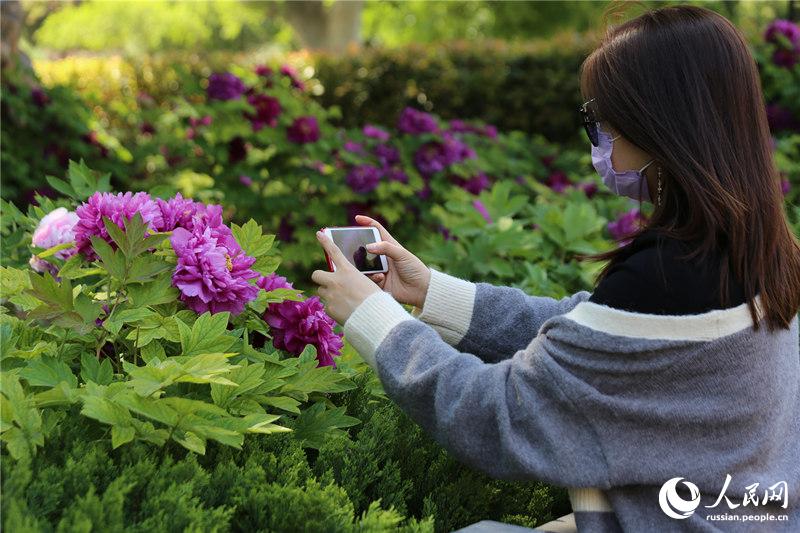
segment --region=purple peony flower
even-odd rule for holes
[[[466,159],[476,157],[476,153],[467,145],[453,136],[445,134],[443,142],[432,141],[424,144],[418,149],[414,156],[414,164],[423,176],[431,176],[443,170],[448,166]]]
[[[490,224],[493,222],[491,217],[483,203],[480,200],[476,199],[473,202],[473,206],[481,215],[488,224]]]
[[[597,185],[593,182],[586,182],[588,183],[583,183],[578,187],[586,194],[587,198],[591,198],[597,193],[598,189]]]
[[[245,159],[246,159],[248,150],[245,141],[240,135],[232,139],[228,144],[228,158],[229,164],[235,164]]]
[[[497,134],[497,127],[490,125],[474,125],[458,119],[454,119],[449,122],[449,131],[456,133],[473,133],[486,136],[492,138],[496,138]]]
[[[401,168],[397,167],[392,167],[383,169],[384,175],[389,181],[395,181],[408,184],[409,179],[407,175]]]
[[[789,69],[793,68],[796,63],[800,60],[800,51],[796,50],[778,49],[773,54],[772,58],[774,65]]]
[[[491,180],[485,173],[481,172],[479,174],[468,179],[465,179],[459,176],[454,175],[450,177],[451,182],[457,185],[471,193],[477,195],[482,191],[491,187]]]
[[[770,129],[773,133],[783,130],[794,129],[792,128],[798,127],[798,122],[794,117],[792,111],[785,107],[773,102],[774,103],[769,103],[765,106],[767,118]]]
[[[213,120],[211,116],[206,115],[200,118],[193,117],[189,117],[189,122],[191,127],[196,128],[202,126],[207,126],[211,124]]]
[[[276,236],[279,241],[288,243],[293,241],[293,237],[295,228],[293,224],[289,221],[288,215],[284,215],[279,222],[279,226],[276,232]]]
[[[253,183],[253,181],[251,177],[246,175],[241,175],[239,178],[239,182],[243,185],[247,187],[251,186]]]
[[[283,288],[292,289],[293,285],[287,281],[287,277],[279,276],[275,271],[267,276],[260,276],[256,283],[256,285],[267,292]]]
[[[789,20],[777,19],[772,21],[765,32],[764,38],[768,42],[775,44],[777,47],[773,54],[772,59],[775,65],[787,68],[791,68],[800,61],[800,26]],[[781,40],[783,39],[788,40],[788,45]]]
[[[354,192],[361,193],[368,193],[372,191],[378,186],[381,176],[381,171],[377,167],[370,165],[363,164],[353,167],[346,177],[346,183]]]
[[[421,199],[425,200],[429,199],[432,193],[432,189],[430,186],[430,178],[424,175],[423,176],[424,185],[422,189],[416,192],[416,196]]]
[[[382,142],[386,142],[390,139],[390,134],[386,131],[376,126],[367,124],[363,127],[362,132],[365,136],[376,139]]]
[[[644,222],[648,219],[636,208],[634,208],[629,211],[620,215],[616,220],[608,223],[607,228],[613,239],[620,242],[620,245],[624,245],[630,240],[625,238],[638,229],[642,222]]]
[[[116,194],[96,192],[85,202],[76,209],[79,220],[75,227],[75,238],[78,251],[90,261],[97,258],[90,241],[91,236],[95,235],[105,239],[114,249],[116,247],[109,235],[102,219],[103,216],[110,218],[119,228],[124,228],[124,221],[130,220],[136,213],[140,213],[143,220],[150,230],[156,231],[163,226],[163,217],[157,203],[152,200],[149,194],[142,192],[133,193],[129,192]]]
[[[414,163],[416,167],[423,176],[431,176],[443,170],[447,165],[447,159],[441,143],[435,142],[428,142],[418,148],[414,155]]]
[[[79,219],[77,214],[69,211],[63,206],[50,212],[42,218],[32,236],[32,245],[44,249],[75,241],[75,227]],[[29,261],[30,267],[39,272],[49,271],[54,277],[58,271],[55,265],[33,254]],[[74,246],[54,253],[54,257],[65,260],[77,253],[78,249]]]
[[[334,332],[335,322],[325,311],[322,304],[316,295],[303,301],[294,301],[288,300],[283,302],[270,304],[264,315],[264,319],[270,327],[274,347],[298,356],[308,344],[314,345],[317,351],[318,366],[336,366],[333,357],[339,355],[343,346],[342,335]]]
[[[240,98],[247,89],[241,79],[229,72],[223,73],[214,73],[209,77],[209,81],[207,89],[207,95],[209,99],[226,100],[231,100]]]
[[[259,288],[248,281],[260,275],[251,268],[256,259],[246,255],[235,240],[229,228],[220,222],[218,217],[214,216],[205,220],[196,217],[194,231],[189,231],[183,228],[175,228],[170,240],[178,260],[172,279],[173,285],[181,291],[180,299],[190,308],[199,314],[209,311],[213,313],[228,311],[235,315],[242,311],[246,303],[256,298]]]
[[[365,154],[365,150],[363,146],[359,143],[349,140],[345,142],[343,148],[347,151],[352,153],[361,154]]]
[[[301,90],[305,90],[305,85],[301,79],[298,72],[294,68],[287,64],[283,64],[280,68],[280,73],[290,78],[291,80],[291,85],[296,88]]]
[[[564,172],[560,170],[557,170],[549,175],[545,182],[552,190],[558,193],[561,193],[573,184],[572,183]]]
[[[791,44],[794,48],[800,46],[800,28],[797,24],[790,20],[780,19],[774,19],[768,26],[765,32],[764,37],[765,41],[775,44],[780,44],[778,35],[784,36]]]
[[[398,150],[391,146],[384,144],[378,144],[374,149],[373,153],[375,154],[383,167],[390,167],[400,163],[400,155]]]
[[[255,108],[255,114],[249,113],[244,114],[251,122],[253,131],[258,131],[266,125],[274,128],[277,124],[277,119],[283,110],[277,98],[263,94],[254,94],[247,97],[247,102]]]
[[[320,137],[320,131],[317,119],[313,116],[305,116],[295,119],[287,131],[287,137],[289,141],[299,144],[316,142]]]
[[[398,120],[397,129],[404,133],[411,134],[419,134],[431,132],[435,132],[438,127],[436,120],[432,115],[407,106],[402,112]]]
[[[265,65],[259,65],[254,68],[254,72],[259,76],[266,77],[270,77],[273,75],[274,71],[269,67]]]
[[[41,87],[37,86],[31,89],[31,98],[36,106],[42,108],[46,106],[50,103],[50,98]]]
[[[179,192],[174,197],[168,200],[164,200],[156,197],[155,201],[161,213],[161,224],[155,228],[160,232],[166,232],[174,230],[177,227],[181,227],[191,230],[193,227],[193,217],[200,211],[205,211],[205,205],[188,198],[184,198]]]

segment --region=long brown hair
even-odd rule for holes
[[[656,160],[651,167],[662,167],[662,199],[647,222],[630,236],[634,239],[647,230],[694,244],[688,258],[715,253],[721,258],[719,291],[725,306],[731,275],[742,284],[755,328],[759,329],[754,298],[758,294],[771,332],[777,327],[787,328],[800,307],[800,243],[788,223],[773,155],[758,68],[743,35],[729,20],[708,8],[680,4],[650,10],[629,21],[610,27],[598,46],[584,61],[579,72],[583,101],[593,98],[594,114]],[[625,258],[627,245],[607,252],[581,257],[592,261],[610,260],[597,276],[597,283],[605,277],[613,265]]]

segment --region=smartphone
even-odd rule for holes
[[[366,244],[381,241],[380,233],[377,228],[361,226],[345,226],[343,227],[331,227],[322,229],[325,235],[331,238],[343,253],[346,258],[361,272],[366,274],[379,273],[384,273],[388,271],[388,263],[385,255],[371,253],[366,250]],[[335,266],[326,252],[329,270],[335,273]]]

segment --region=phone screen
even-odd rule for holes
[[[368,252],[365,247],[369,243],[376,242],[372,228],[348,228],[338,229],[330,228],[331,238],[340,249],[346,258],[360,271],[379,271],[383,269],[381,260],[379,255]]]

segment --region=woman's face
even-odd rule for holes
[[[613,141],[612,146],[611,160],[613,169],[618,172],[630,170],[639,170],[653,158],[649,154],[633,144],[622,135]],[[657,189],[657,163],[653,163],[645,169],[643,173],[647,180],[648,187],[652,196],[651,201],[655,201],[655,196]],[[615,137],[621,133],[605,121],[600,121],[600,128],[609,134],[611,138]]]

